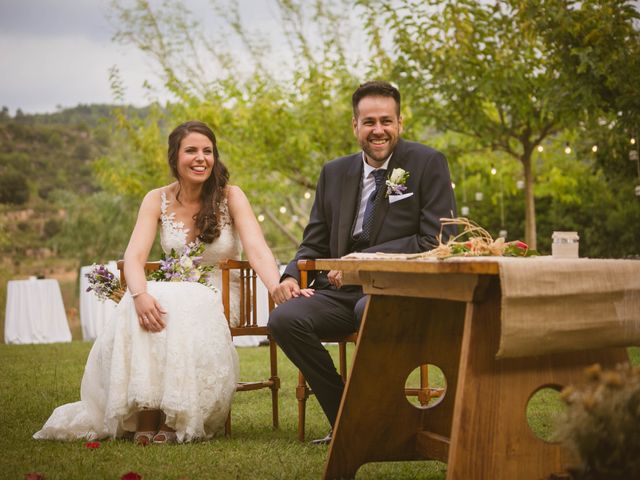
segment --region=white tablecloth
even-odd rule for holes
[[[5,343],[22,344],[66,342],[71,341],[71,334],[69,328],[58,281],[53,279],[34,280],[17,280],[9,281],[7,285],[7,299],[5,317]]]
[[[80,271],[79,286],[80,290],[79,295],[79,305],[81,326],[84,340],[93,340],[101,333],[106,322],[110,320],[112,314],[116,307],[116,303],[109,300],[101,302],[92,291],[87,292],[87,288],[89,284],[88,280],[85,275],[91,271],[94,266],[83,266]],[[116,261],[111,261],[105,267],[119,278],[119,273]]]

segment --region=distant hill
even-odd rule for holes
[[[38,199],[46,200],[53,189],[69,190],[78,193],[90,193],[98,188],[93,179],[91,167],[92,161],[108,152],[113,135],[113,112],[115,105],[82,105],[50,114],[22,114],[19,110],[14,117],[8,116],[5,109],[0,116],[0,204],[23,205]],[[146,109],[137,109],[130,107],[131,112],[142,116],[146,115]]]
[[[56,253],[47,247],[47,242],[62,229],[66,218],[65,205],[56,199],[55,191],[68,192],[84,197],[100,190],[92,169],[93,162],[113,150],[116,136],[113,112],[116,107],[111,105],[80,105],[49,114],[24,114],[19,111],[12,118],[5,107],[0,113],[0,252],[5,256],[47,257]],[[146,109],[126,108],[133,115],[146,116]]]

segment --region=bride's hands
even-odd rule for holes
[[[151,332],[159,332],[165,328],[165,324],[161,316],[166,313],[154,297],[146,292],[144,292],[134,298],[134,302],[140,326],[145,330]]]

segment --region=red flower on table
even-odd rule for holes
[[[516,247],[526,251],[529,248],[527,244],[521,241],[516,241],[515,244]]]

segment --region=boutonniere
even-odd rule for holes
[[[404,193],[407,189],[406,182],[410,175],[410,173],[401,168],[394,168],[386,182],[387,189],[386,194],[387,198],[390,195],[400,195]]]

